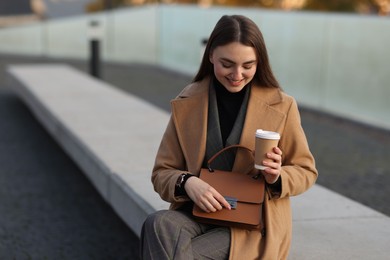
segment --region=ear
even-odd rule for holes
[[[210,51],[209,58],[210,63],[213,64],[214,64],[213,61],[213,53],[214,52]]]

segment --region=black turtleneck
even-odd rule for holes
[[[215,85],[214,83],[216,93],[218,109],[219,119],[223,144],[225,146],[226,141],[229,136],[232,129],[236,120],[236,118],[240,110],[248,85],[247,85],[240,91],[236,93],[232,93],[227,90],[217,79],[214,79]]]

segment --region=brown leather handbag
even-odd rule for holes
[[[210,213],[205,212],[194,204],[193,215],[199,222],[224,226],[229,226],[247,229],[263,229],[263,205],[265,190],[265,182],[263,177],[261,174],[254,176],[236,172],[231,172],[211,169],[211,165],[212,161],[223,152],[232,148],[242,148],[248,150],[252,154],[252,150],[246,147],[239,145],[232,145],[221,150],[208,160],[208,169],[202,168],[200,174],[199,178],[205,181],[217,190],[220,194],[224,196],[231,206],[231,210],[223,208],[222,210],[216,212]]]

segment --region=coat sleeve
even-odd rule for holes
[[[316,181],[318,174],[315,165],[315,161],[309,149],[309,146],[305,134],[301,125],[301,120],[296,101],[293,98],[287,114],[285,126],[281,134],[281,139],[279,145],[283,153],[282,157],[281,188],[280,198],[297,195],[302,193],[309,189]]]
[[[175,197],[174,193],[175,191],[175,184],[181,173],[188,173],[184,156],[178,139],[173,121],[171,116],[169,121],[158,150],[157,153],[151,179],[155,190],[160,196],[164,200],[171,203],[174,202],[179,202],[188,200],[188,197],[184,196],[179,197]]]

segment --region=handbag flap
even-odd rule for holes
[[[199,178],[203,180],[209,184],[219,192],[223,196],[235,198],[239,202],[259,204],[264,201],[264,180],[261,175],[257,178],[252,177],[254,176],[236,172],[229,172],[225,171],[215,170],[211,173],[208,169],[202,168],[200,174]]]

